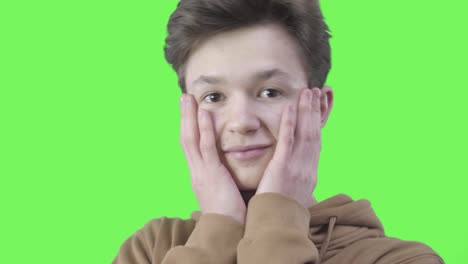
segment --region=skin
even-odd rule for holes
[[[280,24],[263,24],[221,33],[206,39],[192,53],[188,60],[186,74],[187,93],[181,96],[181,144],[190,169],[191,183],[202,212],[227,215],[244,224],[248,201],[254,195],[269,192],[275,192],[292,198],[307,208],[316,203],[313,193],[317,183],[317,171],[321,145],[321,129],[326,123],[333,104],[333,91],[328,85],[321,88],[308,87],[304,64],[301,58],[300,45]],[[265,144],[271,144],[264,155],[259,158],[246,161],[237,161],[223,151],[230,147],[242,145]],[[268,79],[257,80],[253,78],[253,73],[274,68],[286,73],[282,75],[273,75]],[[215,82],[211,79],[204,82],[200,81],[200,76],[215,76],[223,78],[223,82]]]

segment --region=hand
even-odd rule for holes
[[[313,200],[311,196],[317,184],[317,173],[319,156],[321,149],[321,121],[320,98],[321,91],[318,87],[311,90],[307,89],[302,90],[298,101],[298,107],[291,105],[286,106],[282,114],[278,140],[274,155],[265,170],[256,193],[273,192],[279,193],[293,198],[307,208],[312,205]]]
[[[215,213],[230,216],[239,222],[245,225],[246,205],[232,177],[227,169],[220,161],[216,147],[214,127],[210,113],[200,109],[197,115],[197,103],[191,94],[183,94],[181,100],[181,134],[180,143],[183,147],[184,153],[190,169],[191,183],[202,213]]]

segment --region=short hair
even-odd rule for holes
[[[167,26],[168,34],[165,40],[164,53],[167,61],[178,75],[178,82],[182,92],[186,93],[185,77],[187,61],[193,50],[205,39],[216,34],[262,23],[280,23],[298,42],[302,48],[301,53],[304,57],[309,88],[316,87],[322,88],[331,67],[329,37],[331,39],[330,31],[324,19],[317,0],[180,0],[175,11],[171,15]]]

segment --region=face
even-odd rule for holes
[[[196,100],[199,108],[208,110],[211,114],[214,123],[218,154],[223,163],[231,173],[235,182],[240,190],[256,190],[266,167],[273,156],[278,138],[281,115],[284,108],[287,104],[296,104],[301,89],[307,88],[307,79],[304,65],[300,58],[301,54],[299,44],[280,25],[270,24],[253,26],[219,34],[207,39],[193,51],[187,63],[186,74],[186,85],[187,93],[192,94]],[[238,158],[235,153],[226,152],[227,149],[238,146],[249,146],[258,144],[269,146],[250,158]]]

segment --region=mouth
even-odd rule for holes
[[[249,149],[244,151],[230,151],[225,153],[226,157],[240,161],[252,160],[257,159],[261,157],[266,154],[270,147],[271,149],[271,144],[270,146],[261,147]]]

